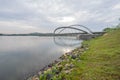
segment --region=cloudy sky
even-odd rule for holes
[[[106,27],[115,25],[119,23],[120,13],[120,0],[0,0],[0,33],[20,33],[39,32],[53,32],[53,30],[59,26],[65,26],[73,24],[81,24],[89,28],[94,31],[100,31],[104,28]]]

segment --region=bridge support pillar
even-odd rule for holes
[[[98,37],[99,36],[101,36],[101,34],[79,34],[78,36],[77,34],[77,39],[87,40]]]

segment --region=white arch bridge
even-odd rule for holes
[[[92,31],[88,28],[82,25],[71,25],[69,26],[65,26],[56,28],[54,31],[54,35],[57,36],[74,36],[78,38],[79,39],[89,39],[97,37],[102,35],[106,32],[94,32]]]

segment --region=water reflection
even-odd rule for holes
[[[72,37],[66,36],[68,37],[64,36],[55,36],[53,39],[55,44],[64,48],[60,50],[64,51],[63,52],[63,54],[66,53],[71,52],[69,51],[73,50],[73,46],[74,48],[80,46],[81,46],[81,44],[82,40],[78,40],[76,37]]]
[[[57,45],[65,47],[73,47],[80,46],[80,43],[83,41],[81,40],[77,40],[76,37],[72,37],[60,36],[55,36],[54,39],[54,43]]]
[[[68,48],[64,48],[63,51],[65,53],[67,53],[71,51],[73,49]]]
[[[30,73],[34,73],[38,71],[43,67],[52,62],[62,55],[63,53],[68,52],[77,47],[80,46],[81,41],[74,40],[74,38],[72,43],[72,39],[69,43],[70,44],[66,43],[71,39],[60,38],[62,39],[56,37],[57,41],[58,43],[58,39],[60,41],[59,44],[61,45],[56,44],[56,41],[54,44],[55,39],[54,41],[53,38],[47,37],[31,37],[33,36],[25,37],[26,36],[22,37],[23,36],[19,37],[2,37],[4,36],[0,37],[0,80],[23,80],[24,76],[27,77],[24,75],[29,75]],[[72,45],[73,43],[78,44],[76,45]]]

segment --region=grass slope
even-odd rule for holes
[[[74,69],[71,73],[66,76],[67,78],[67,80],[120,80],[120,29],[117,30],[109,32],[102,36],[98,38],[88,41],[84,41],[83,45],[88,45],[89,47],[90,48],[86,51],[80,56],[81,60],[80,62],[73,62],[76,67]]]
[[[91,40],[89,41],[85,41],[83,42],[83,46],[80,48],[76,49],[69,53],[62,56],[60,57],[63,58],[62,61],[55,64],[53,64],[53,66],[46,70],[42,72],[41,73],[38,77],[41,79],[39,80],[120,80],[120,28],[113,30],[109,32],[108,32],[102,36]],[[36,80],[36,76],[35,75],[32,79],[32,80]]]

